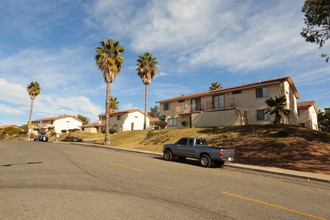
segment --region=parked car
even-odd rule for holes
[[[36,135],[38,136],[34,137],[34,141],[39,141],[37,142],[41,141],[44,142],[48,142],[48,137],[45,135]]]
[[[222,167],[226,161],[234,161],[235,151],[234,149],[220,148],[214,148],[208,146],[205,139],[197,138],[181,138],[179,141],[173,144],[165,144],[163,147],[163,154],[164,152],[163,158],[168,161],[172,160],[174,156],[178,156],[178,159],[182,161],[186,159],[187,157],[191,158],[195,158],[200,160],[200,165],[204,167],[210,167],[212,164],[218,167]]]

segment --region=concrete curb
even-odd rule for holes
[[[310,181],[311,180],[321,182],[330,183],[330,175],[313,173],[304,172],[300,171],[288,170],[279,168],[271,167],[263,167],[252,165],[241,164],[230,162],[225,164],[226,167],[235,168],[245,170],[249,170],[278,175],[293,177],[303,179]],[[105,149],[110,149],[119,151],[136,153],[148,155],[158,156],[162,156],[162,152],[156,152],[144,150],[134,149],[122,148],[111,146],[105,146],[87,143],[79,142],[52,142],[55,143],[64,143],[69,144],[86,146],[91,147],[95,147]]]

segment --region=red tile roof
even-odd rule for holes
[[[110,113],[110,116],[122,115],[138,111],[139,112],[143,114],[144,116],[144,112],[139,109],[130,109],[132,110],[127,110],[117,111]],[[105,116],[105,113],[101,114],[99,114],[99,117]],[[148,118],[152,118],[148,115],[147,116]]]
[[[319,110],[316,105],[316,102],[314,101],[304,101],[306,102],[301,102],[297,103],[297,105],[298,109],[302,109],[311,107],[312,106],[313,106],[317,114],[319,114]]]
[[[65,115],[63,116],[52,117],[44,118],[31,121],[33,122],[37,122],[46,121],[50,121],[57,120],[69,117],[73,118],[81,122],[84,122],[74,116],[69,115]]]
[[[280,83],[286,81],[290,84],[290,86],[294,93],[297,99],[301,97],[300,96],[293,82],[291,77],[283,77],[281,78],[280,78],[264,81],[257,82],[253,83],[245,84],[237,86],[224,88],[220,89],[203,92],[186,95],[176,97],[164,100],[158,101],[157,102],[157,103],[161,103],[179,100],[182,99],[205,96],[216,93],[223,93],[231,91],[239,90],[248,88],[252,88],[261,86],[265,84],[275,84]]]
[[[4,126],[0,126],[0,128],[1,130],[9,127],[14,127],[20,129],[21,129],[21,128],[15,125],[2,125]]]
[[[100,124],[99,123],[98,121],[95,122],[91,122],[93,123],[86,124],[80,127],[95,127]]]

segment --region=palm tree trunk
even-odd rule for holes
[[[35,100],[31,99],[30,110],[29,118],[28,131],[28,141],[30,141],[31,129],[31,123],[32,117],[33,103],[33,101]]]
[[[148,104],[148,84],[146,84],[145,89],[145,104],[144,119],[144,130],[148,129],[147,128],[146,121],[147,114]]]
[[[106,95],[106,113],[105,130],[105,137],[104,142],[103,144],[105,145],[110,143],[110,135],[109,131],[110,123],[110,119],[109,121],[110,117],[109,115],[110,113],[110,89],[111,83],[109,82],[107,82]]]

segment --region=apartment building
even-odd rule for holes
[[[74,116],[68,115],[63,115],[65,116],[51,117],[34,120],[31,122],[32,128],[32,132],[35,134],[41,133],[45,133],[47,131],[48,127],[54,127],[56,133],[61,133],[62,130],[75,129],[80,129],[80,126],[81,128],[83,122],[79,119]]]
[[[316,105],[315,101],[307,101],[305,102],[301,102],[297,103],[298,113],[298,122],[301,126],[316,130],[318,130],[318,125],[317,114],[321,113],[319,111],[319,110]]]
[[[168,124],[168,128],[197,127],[209,127],[252,124],[270,124],[274,118],[268,113],[266,113],[269,108],[265,101],[271,97],[276,97],[285,96],[287,100],[287,104],[286,108],[291,111],[289,117],[283,117],[281,123],[290,124],[298,124],[297,100],[300,96],[293,82],[291,77],[285,77],[236,86],[198,93],[180,96],[159,101],[160,107],[160,115]]]

